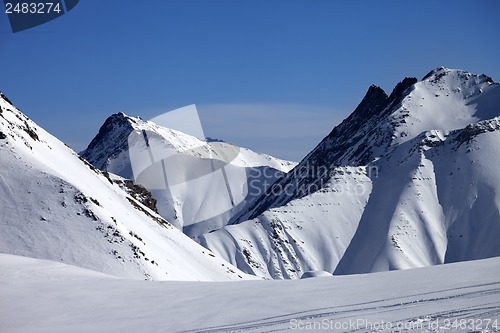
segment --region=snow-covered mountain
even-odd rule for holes
[[[128,181],[102,172],[84,161],[68,147],[38,126],[16,108],[2,93],[0,99],[0,252],[61,262],[121,277],[140,279],[169,280],[237,280],[251,278],[193,241],[155,212],[155,201],[145,189]]]
[[[273,278],[298,278],[306,271],[325,271],[337,274],[359,273],[427,266],[436,264],[500,256],[500,170],[500,86],[486,76],[441,67],[432,71],[421,80],[406,78],[396,86],[389,96],[379,87],[371,86],[359,106],[289,173],[279,180],[249,209],[240,213],[227,227],[200,237],[200,243],[247,272]]]
[[[195,137],[179,131],[161,126],[152,122],[118,113],[111,116],[104,123],[95,137],[81,156],[101,170],[113,173],[125,178],[132,179],[149,189],[157,201],[157,205],[160,215],[192,237],[221,228],[235,215],[248,209],[255,199],[261,196],[271,184],[296,165],[296,163],[285,161],[217,140],[203,141]]]

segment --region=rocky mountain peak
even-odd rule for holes
[[[371,85],[368,89],[364,97],[356,109],[354,110],[353,115],[357,117],[364,118],[369,118],[379,111],[382,106],[386,103],[388,97],[383,89],[375,85]]]
[[[133,130],[134,132],[133,119],[122,112],[110,115],[100,128],[98,133],[87,147],[88,148],[79,154],[87,160],[92,162],[97,168],[103,169],[109,157],[113,155],[117,152],[127,148],[128,142],[128,137]]]
[[[485,84],[495,84],[494,80],[490,77],[484,74],[474,74],[470,72],[458,69],[451,69],[442,66],[432,70],[422,78],[422,81],[426,81],[437,85],[444,84],[449,81],[456,83],[463,84],[467,83],[472,84],[478,85]]]
[[[402,81],[397,84],[388,98],[388,102],[387,105],[390,105],[397,101],[400,101],[406,94],[408,89],[418,82],[418,80],[414,77],[405,77]]]

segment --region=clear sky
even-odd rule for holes
[[[32,29],[12,34],[5,13],[0,12],[0,89],[27,115],[76,150],[84,149],[109,114],[121,112],[148,119],[174,108],[196,103],[206,135],[288,159],[299,160],[356,107],[371,84],[377,84],[389,93],[397,82],[407,76],[421,78],[434,67],[445,66],[488,75],[500,81],[500,1],[422,1],[246,0],[178,0],[82,0],[74,9],[58,19]]]

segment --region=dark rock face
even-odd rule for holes
[[[388,106],[392,108],[392,107],[396,106],[395,102],[396,103],[400,102],[407,94],[407,90],[413,86],[413,85],[419,81],[416,78],[412,77],[406,77],[403,81],[399,82],[393,90],[391,94],[388,99]]]
[[[134,130],[131,124],[131,119],[122,113],[118,113],[112,115],[106,119],[105,123],[101,127],[98,133],[91,142],[87,148],[87,149],[80,153],[80,156],[101,170],[106,170],[106,164],[109,157],[113,156],[119,152],[128,148],[128,137],[133,130]]]
[[[411,92],[413,86],[418,80],[414,78],[406,78],[397,85],[389,96],[379,87],[374,85],[370,86],[363,99],[351,115],[329,133],[310,154],[305,157],[298,166],[281,179],[276,182],[258,202],[241,219],[242,220],[256,217],[269,208],[280,206],[294,199],[299,198],[319,190],[331,177],[336,166],[355,166],[368,165],[376,156],[376,150],[386,150],[391,145],[394,125],[387,120],[389,116],[401,103],[403,98]],[[277,195],[274,193],[280,193],[279,188],[294,189],[292,193],[288,192]],[[235,224],[239,219],[235,219]]]
[[[4,99],[5,101],[12,105],[14,104],[1,92],[0,93],[0,98]]]
[[[410,88],[418,81],[414,78],[406,78],[397,85],[389,97],[381,88],[372,85],[368,90],[364,98],[352,114],[339,125],[335,127],[332,131],[312,152],[306,159],[313,165],[324,165],[330,168],[337,166],[348,165],[354,166],[359,165],[365,165],[369,163],[373,157],[372,148],[386,146],[390,143],[390,135],[392,134],[389,127],[385,132],[380,130],[380,125],[384,123],[394,108],[398,107],[404,97],[410,92]]]
[[[461,130],[455,131],[456,135],[454,140],[459,146],[464,143],[468,143],[475,139],[479,135],[484,133],[497,131],[500,130],[500,120],[496,119],[491,119],[493,120],[483,121],[475,124],[471,124]]]
[[[368,119],[375,115],[376,113],[380,111],[380,108],[384,107],[386,103],[388,97],[384,90],[379,87],[375,85],[369,86],[369,88],[363,99],[356,109],[353,111],[354,118],[363,118]],[[346,119],[350,119],[350,117]],[[336,126],[334,130],[337,128]]]
[[[157,206],[157,201],[153,197],[151,193],[146,188],[141,185],[135,183],[131,180],[125,180],[116,180],[113,182],[117,184],[134,198],[153,211],[158,213]]]

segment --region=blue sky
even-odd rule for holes
[[[208,0],[192,1],[82,0],[74,9],[62,17],[41,26],[14,34],[10,30],[6,15],[0,12],[0,88],[23,112],[76,150],[85,148],[107,116],[120,111],[148,119],[174,108],[196,103],[206,135],[288,159],[299,160],[357,106],[370,84],[377,84],[390,93],[395,84],[406,76],[421,78],[432,69],[439,66],[464,69],[500,80],[499,53],[500,1],[314,1],[281,0],[228,1]]]

